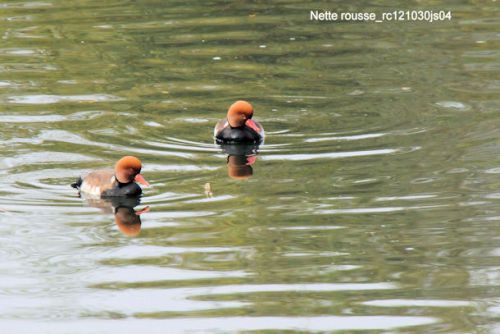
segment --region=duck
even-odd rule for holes
[[[229,107],[226,118],[219,121],[214,128],[214,137],[217,144],[261,144],[264,139],[264,130],[262,125],[252,119],[254,112],[253,106],[248,101],[240,100],[234,103]]]
[[[114,169],[106,169],[93,171],[79,178],[75,183],[71,184],[73,188],[77,189],[87,197],[100,198],[104,198],[126,196],[140,196],[142,193],[142,189],[137,183],[147,186],[150,185],[141,174],[142,163],[137,157],[131,156],[125,156],[116,162]]]

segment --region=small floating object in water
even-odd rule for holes
[[[205,194],[207,198],[211,198],[213,197],[213,193],[211,183],[207,182],[204,186]]]
[[[264,138],[264,130],[261,124],[253,120],[252,119],[254,111],[253,107],[249,102],[240,100],[232,104],[228,110],[227,117],[216,124],[214,131],[214,135],[216,143],[221,144],[259,144],[263,142]]]
[[[120,196],[138,196],[142,194],[142,189],[136,182],[149,187],[149,184],[140,173],[142,167],[142,163],[138,158],[131,156],[125,156],[116,163],[114,170],[110,169],[98,170],[92,172],[80,178],[74,183],[71,186],[87,196],[100,198]]]

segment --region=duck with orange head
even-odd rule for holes
[[[140,173],[142,167],[142,163],[138,158],[131,156],[125,156],[117,162],[114,169],[106,169],[93,171],[81,177],[74,183],[71,186],[77,189],[86,196],[101,198],[121,196],[140,196],[142,191],[141,187],[135,182],[148,186],[149,184]]]
[[[229,107],[226,118],[217,123],[214,130],[214,135],[216,143],[221,144],[261,144],[264,139],[264,130],[261,124],[253,120],[254,108],[249,102],[241,100],[234,103]]]

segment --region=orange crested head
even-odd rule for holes
[[[142,175],[140,173],[142,166],[141,161],[137,158],[133,156],[126,156],[117,161],[115,168],[115,175],[117,180],[121,183],[129,183],[135,181],[145,185],[149,185]]]
[[[247,120],[252,118],[254,110],[252,105],[248,101],[239,100],[234,103],[230,106],[228,110],[227,117],[228,122],[231,127],[240,127],[244,125]]]

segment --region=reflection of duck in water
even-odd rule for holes
[[[149,211],[149,207],[146,207],[141,210],[136,211],[130,207],[119,207],[115,209],[115,222],[120,231],[124,234],[128,236],[136,236],[140,234],[142,222],[140,216],[141,214]]]
[[[237,101],[231,105],[228,111],[226,119],[220,121],[215,125],[214,134],[215,139],[218,144],[259,144],[263,142],[264,138],[264,130],[261,124],[252,120],[253,114],[254,112],[253,107],[249,102],[243,101]]]
[[[86,201],[90,206],[99,208],[106,213],[113,213],[115,218],[115,222],[119,230],[124,234],[128,236],[136,236],[140,234],[142,221],[141,220],[140,215],[149,211],[149,206],[137,211],[133,208],[140,204],[140,197],[123,197],[111,197],[104,199],[100,199],[86,198]]]
[[[88,196],[96,197],[100,198],[122,196],[138,196],[142,194],[142,189],[136,182],[148,186],[149,184],[140,173],[142,166],[141,162],[138,158],[131,156],[125,156],[116,163],[114,170],[109,169],[93,171],[83,177],[81,177],[74,183],[70,185]]]
[[[136,205],[132,206],[128,203],[122,201],[118,203],[113,203],[115,219],[115,222],[119,230],[124,234],[128,236],[136,236],[140,234],[142,221],[141,220],[140,215],[149,211],[149,205],[140,210],[134,210],[134,206],[139,204],[140,200],[138,200]]]
[[[250,178],[253,174],[253,170],[252,166],[255,162],[257,158],[258,145],[221,145],[221,147],[226,154],[228,154],[227,160],[228,174],[231,178],[241,180]]]

